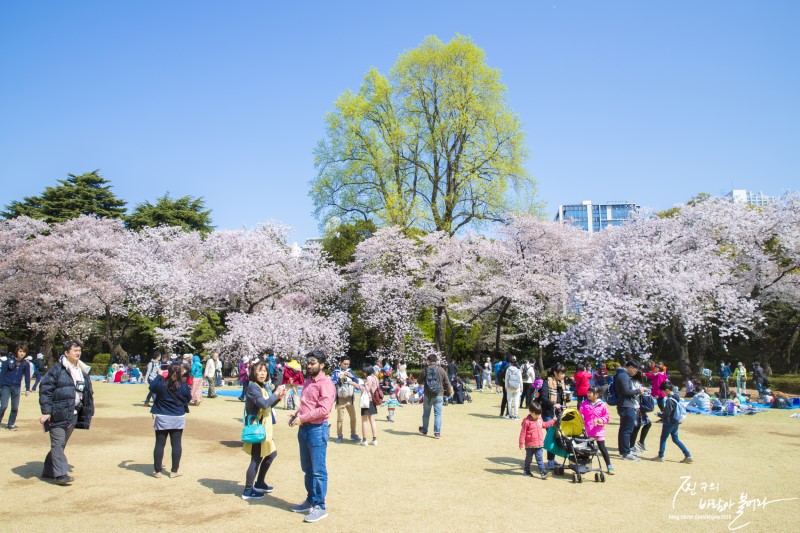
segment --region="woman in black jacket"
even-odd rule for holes
[[[169,435],[172,455],[170,478],[174,478],[180,476],[179,468],[182,451],[182,433],[185,426],[185,414],[189,412],[188,405],[191,400],[191,390],[185,382],[190,369],[179,363],[174,363],[169,366],[167,377],[157,376],[150,385],[150,389],[155,398],[151,412],[154,416],[154,427],[156,440],[153,454],[154,458],[154,477],[160,478],[163,467],[163,458],[167,437]]]
[[[549,369],[547,377],[544,381],[540,393],[540,400],[542,408],[542,419],[545,421],[552,420],[568,401],[564,394],[565,386],[565,367],[560,364],[556,364]],[[555,455],[549,451],[547,453],[547,468],[552,469],[554,466]]]
[[[39,421],[50,435],[51,448],[44,461],[42,479],[54,479],[58,485],[69,485],[75,479],[68,475],[69,466],[64,450],[74,429],[89,429],[91,419],[94,414],[93,391],[90,377],[78,367],[81,354],[81,344],[76,341],[68,341],[65,345],[64,355],[59,362],[48,370],[41,382],[39,401],[42,414]]]

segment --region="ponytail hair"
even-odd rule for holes
[[[179,389],[184,382],[183,375],[183,365],[180,363],[173,363],[168,366],[167,384],[167,388],[172,391]]]

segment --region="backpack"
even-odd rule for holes
[[[618,401],[615,384],[615,380],[614,376],[609,376],[608,379],[607,397],[606,402],[608,405],[615,406],[617,405]]]
[[[655,406],[655,402],[653,396],[649,394],[645,395],[640,395],[640,409],[645,412],[652,412]]]
[[[520,373],[518,369],[512,367],[508,367],[510,368],[506,371],[506,375],[508,378],[508,384],[509,388],[516,389],[520,388],[521,384]]]
[[[376,407],[382,405],[384,397],[384,393],[380,384],[372,394],[371,398],[373,403]]]
[[[425,394],[434,395],[438,395],[442,390],[442,383],[438,371],[440,367],[438,365],[434,366],[429,366],[425,369],[424,384],[424,390]]]
[[[672,423],[682,424],[685,420],[687,415],[686,406],[680,401],[676,399],[673,399],[676,404],[672,414]]]

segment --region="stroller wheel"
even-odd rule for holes
[[[604,483],[606,480],[605,474],[604,473],[600,473],[599,475],[600,481]]]
[[[600,475],[599,473],[595,473],[594,477],[595,481],[596,482],[600,482]]]
[[[578,483],[582,483],[583,481],[583,476],[581,474],[577,474],[577,477]]]
[[[572,475],[572,479],[573,483],[578,483],[579,478],[578,474],[573,473]]]

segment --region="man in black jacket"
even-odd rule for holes
[[[618,437],[618,444],[620,456],[627,460],[638,461],[639,459],[632,451],[630,445],[630,437],[635,426],[636,412],[636,398],[644,389],[641,387],[634,388],[631,377],[635,375],[639,368],[638,364],[633,361],[627,361],[624,368],[617,367],[614,381],[614,385],[617,397],[617,411],[620,417],[620,423]]]
[[[68,474],[69,466],[64,450],[74,428],[89,429],[91,418],[94,414],[93,391],[90,377],[80,369],[78,365],[81,355],[81,346],[79,342],[70,340],[65,345],[64,356],[45,375],[41,384],[39,401],[42,413],[39,421],[50,434],[51,448],[45,459],[42,479],[53,479],[58,485],[69,485],[74,479]]]

